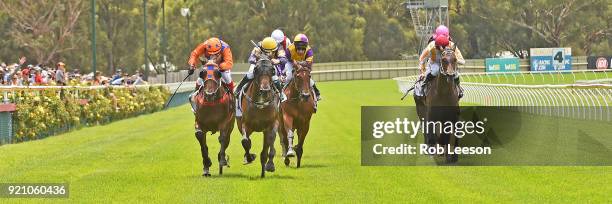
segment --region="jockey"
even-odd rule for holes
[[[293,67],[305,67],[312,70],[313,60],[313,51],[309,45],[309,40],[305,34],[297,34],[294,39],[294,43],[290,45],[287,49],[288,62],[287,62],[285,71],[286,75],[286,83],[287,85],[292,78]],[[311,77],[310,82],[310,86],[314,89],[316,97],[317,97],[317,101],[321,101],[320,92],[318,88],[317,88],[313,79]]]
[[[275,29],[271,34],[271,36],[282,48],[286,52],[287,49],[291,43],[290,39],[286,37],[282,30],[278,29]]]
[[[433,34],[428,41],[428,43],[432,43],[430,42],[435,41],[436,37],[439,36],[444,35],[449,36],[449,40],[452,41],[452,38],[450,38],[449,30],[448,27],[444,26],[445,25],[442,25],[438,26]]]
[[[286,97],[282,90],[282,86],[278,76],[284,68],[287,61],[285,51],[286,50],[280,49],[276,41],[271,37],[265,37],[262,41],[258,43],[258,46],[254,47],[250,55],[249,60],[250,66],[248,71],[244,78],[240,82],[236,90],[238,94],[241,92],[242,88],[246,83],[251,81],[254,77],[254,70],[257,62],[263,55],[267,55],[275,67],[277,74],[272,77],[273,82],[275,89],[279,92],[281,101],[285,101]]]
[[[424,82],[422,83],[420,89],[423,91],[420,93],[424,93],[423,89],[428,80],[433,77],[438,75],[440,71],[441,63],[442,53],[446,47],[453,47],[454,43],[449,40],[450,36],[442,34],[441,35],[437,35],[435,41],[429,43],[427,47],[423,51],[419,58],[420,74],[419,78],[421,81],[424,77]],[[459,49],[456,47],[454,53],[458,64],[465,64],[465,61]],[[459,77],[458,73],[455,77],[455,82],[457,85],[459,87]],[[459,89],[459,98],[461,98],[463,94],[460,88]],[[429,60],[429,63],[425,62]]]
[[[202,65],[206,64],[206,61],[212,60],[217,64],[220,70],[222,76],[221,80],[226,87],[233,93],[234,83],[231,77],[231,71],[233,64],[233,60],[231,50],[228,44],[215,37],[213,37],[198,45],[191,53],[188,63],[190,67],[189,71],[189,75],[193,74],[196,68],[198,60],[202,63]],[[206,70],[202,70],[199,74],[198,80],[196,82],[196,91],[189,96],[189,98],[196,94],[198,90],[203,84],[203,77],[206,73]],[[195,112],[195,104],[192,103],[192,107]]]

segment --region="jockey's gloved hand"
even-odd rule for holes
[[[417,79],[421,80],[425,77],[425,73],[423,72],[422,71],[419,75],[419,78]]]
[[[280,60],[276,59],[272,59],[271,61],[273,65],[274,64],[275,65],[280,64]]]
[[[190,65],[190,69],[188,71],[188,75],[190,75],[194,74],[195,70],[195,66],[194,65]]]

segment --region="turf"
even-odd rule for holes
[[[171,203],[238,202],[272,203],[285,202],[293,203],[310,202],[456,202],[565,202],[612,202],[610,195],[612,191],[612,167],[364,167],[360,166],[360,105],[410,105],[397,99],[401,97],[393,80],[374,80],[368,81],[324,82],[318,84],[325,98],[313,119],[310,133],[306,141],[302,168],[296,170],[294,162],[288,169],[276,156],[277,172],[268,174],[264,180],[259,178],[259,164],[241,165],[243,151],[239,141],[240,136],[234,131],[228,152],[231,166],[220,177],[215,170],[210,178],[201,177],[201,158],[198,145],[193,133],[193,116],[186,105],[161,112],[116,122],[102,126],[88,128],[36,141],[0,146],[0,182],[66,182],[70,184],[70,199],[52,199],[56,202],[87,202]],[[37,199],[0,199],[0,202],[45,202],[51,200]],[[211,152],[215,155],[219,147],[216,136],[208,137]],[[261,132],[253,136],[254,149],[257,153],[261,148]],[[213,169],[217,168],[217,162],[213,162]]]

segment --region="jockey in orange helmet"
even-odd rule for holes
[[[234,85],[231,76],[231,71],[233,64],[233,60],[231,50],[227,43],[217,38],[213,37],[198,45],[191,53],[188,63],[190,67],[189,73],[191,74],[195,71],[198,60],[203,64],[210,60],[214,61],[218,66],[221,72],[222,76],[222,82],[227,86],[230,91],[233,91]],[[202,75],[206,71],[203,71],[199,73]],[[197,86],[202,84],[196,84]]]

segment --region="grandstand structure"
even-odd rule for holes
[[[412,23],[419,41],[420,49],[426,46],[427,42],[434,30],[438,25],[449,25],[450,21],[448,13],[448,0],[408,0],[403,4],[409,11],[411,17]]]

